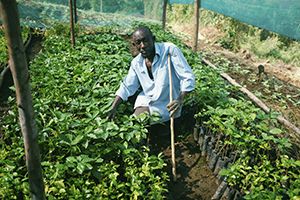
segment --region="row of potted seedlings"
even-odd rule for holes
[[[193,136],[195,140],[199,146],[202,157],[205,157],[209,168],[211,169],[213,173],[217,178],[217,183],[219,186],[212,198],[213,200],[221,199],[236,200],[241,199],[241,194],[238,190],[234,189],[227,185],[225,178],[218,173],[223,169],[227,167],[237,159],[237,153],[230,148],[226,148],[226,145],[223,145],[222,140],[226,136],[222,134],[217,135],[213,134],[211,130],[207,127],[196,124],[194,128]]]

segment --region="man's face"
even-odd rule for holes
[[[142,31],[138,30],[133,34],[132,39],[133,47],[134,45],[144,58],[153,58],[155,54],[154,41],[153,36],[149,33]]]

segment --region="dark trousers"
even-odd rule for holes
[[[148,138],[148,143],[150,147],[151,152],[156,153],[154,154],[159,153],[171,145],[171,134],[170,121],[168,121],[161,124],[157,124],[151,125],[149,129],[148,128],[149,133]],[[176,143],[176,137],[178,134],[179,126],[180,122],[180,118],[178,118],[174,120],[174,137]]]
[[[168,147],[171,143],[171,136],[170,119],[169,121],[163,122],[164,123],[150,125],[148,129],[148,134],[147,143],[150,147],[151,152],[156,153],[158,153],[162,151]],[[140,114],[145,112],[150,113],[149,108],[147,107],[137,107],[134,112],[134,115],[137,116]],[[174,135],[175,139],[177,134],[178,136],[178,131],[180,122],[180,118],[176,118],[174,121]]]

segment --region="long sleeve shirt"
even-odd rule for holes
[[[145,106],[149,107],[150,114],[157,113],[160,117],[160,123],[170,119],[168,110],[166,109],[170,99],[169,84],[168,55],[169,53],[171,57],[172,81],[173,82],[172,91],[174,100],[178,98],[182,91],[188,92],[193,90],[195,86],[195,78],[191,68],[179,48],[171,43],[155,43],[155,56],[152,65],[153,80],[149,77],[145,61],[145,60],[140,53],[133,59],[127,76],[125,77],[116,93],[119,96],[125,101],[137,91],[141,86],[142,90],[137,97],[134,108]],[[175,114],[175,119],[181,115],[181,107]]]

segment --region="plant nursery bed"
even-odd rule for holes
[[[261,99],[272,109],[280,112],[295,125],[298,127],[300,126],[300,88],[297,87],[289,83],[289,81],[283,81],[278,78],[273,74],[267,72],[264,65],[260,65],[261,69],[259,67],[255,68],[247,64],[239,62],[236,60],[228,58],[223,58],[219,55],[214,57],[211,53],[209,57],[215,64],[221,68],[239,83],[254,93],[257,97]]]
[[[211,199],[218,187],[217,180],[213,173],[209,168],[207,162],[204,157],[202,157],[199,147],[194,140],[192,134],[180,139],[175,143],[176,170],[177,180],[172,182],[171,148],[171,145],[166,146],[163,151],[167,164],[166,169],[169,175],[171,180],[168,185],[169,193],[167,197],[170,200],[193,200],[191,199],[206,200]],[[169,138],[164,138],[164,144],[170,143],[167,139]]]
[[[65,25],[57,25],[57,27],[48,30],[43,38],[42,46],[35,46],[34,50],[42,49],[30,63],[30,73],[32,93],[36,124],[39,131],[39,141],[45,188],[45,196],[49,199],[164,199],[172,200],[214,199],[225,190],[233,189],[235,194],[247,195],[245,199],[270,199],[275,196],[284,199],[288,196],[292,199],[299,196],[299,161],[287,153],[292,145],[287,138],[278,137],[285,133],[278,125],[273,116],[267,115],[240,96],[235,100],[236,89],[229,86],[216,71],[202,64],[198,54],[194,53],[171,34],[163,31],[155,25],[151,28],[157,37],[157,41],[170,41],[179,46],[195,73],[196,81],[195,90],[185,99],[185,103],[179,125],[175,139],[176,175],[177,180],[173,181],[171,158],[170,136],[155,134],[150,139],[150,148],[144,146],[148,134],[156,131],[164,133],[163,129],[149,129],[149,116],[133,117],[131,101],[122,103],[118,109],[114,121],[107,120],[107,111],[110,107],[120,83],[127,71],[132,57],[128,41],[112,28],[93,33],[82,30],[78,33],[75,48],[69,46],[69,32]],[[24,146],[18,121],[17,107],[14,98],[9,98],[6,106],[0,108],[0,144],[2,152],[0,156],[0,199],[22,199],[30,196],[25,160]],[[283,96],[284,87],[269,79],[262,79],[263,89],[273,91],[272,88],[277,88],[275,99]],[[222,163],[233,155],[233,161],[229,167],[221,175],[227,179],[221,183],[217,177]],[[299,106],[296,93],[289,93],[290,96],[282,103],[291,103]],[[238,65],[235,71],[241,71]],[[267,177],[271,173],[275,178]],[[216,153],[223,156],[217,158]]]

